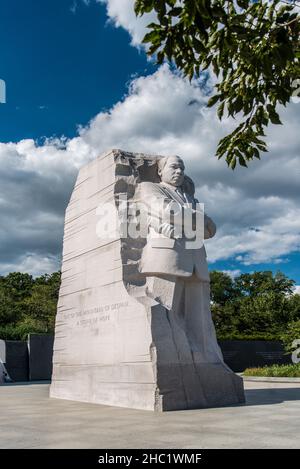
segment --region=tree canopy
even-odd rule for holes
[[[211,280],[211,307],[218,338],[223,339],[282,339],[290,345],[288,339],[289,335],[293,338],[299,332],[300,314],[300,294],[292,294],[295,282],[279,271],[274,275],[271,271],[266,271],[241,274],[233,279],[227,273],[213,270],[210,274]],[[26,339],[28,333],[53,333],[60,283],[60,272],[41,276],[34,279],[30,274],[16,272],[0,277],[0,339],[15,340]]]
[[[13,272],[5,276],[0,277],[0,339],[14,340],[25,339],[28,333],[53,333],[54,327],[58,296],[60,284],[60,272],[56,272],[50,275],[46,274],[34,279],[30,274],[17,272]]]
[[[300,295],[292,293],[295,282],[279,271],[275,275],[270,271],[262,271],[251,273],[245,273],[233,279],[227,273],[212,271],[210,275],[211,279],[211,288],[212,312],[218,337],[224,339],[275,339],[280,340],[287,329],[293,328],[295,323],[300,321]]]
[[[270,124],[281,124],[278,107],[287,104],[292,97],[300,94],[300,47],[299,38],[300,28],[299,1],[264,0],[135,0],[135,11],[137,16],[154,11],[157,15],[157,21],[148,25],[149,31],[142,41],[149,45],[148,55],[155,54],[159,65],[166,59],[172,62],[191,80],[207,69],[216,76],[215,94],[208,100],[208,106],[213,106],[218,103],[217,114],[220,120],[226,115],[233,117],[243,115],[241,121],[234,131],[220,140],[216,153],[217,158],[225,157],[229,167],[234,169],[237,163],[243,166],[255,158],[260,159],[261,153],[267,151],[265,139],[265,128]]]

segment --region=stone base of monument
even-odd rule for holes
[[[221,365],[217,364],[204,364],[186,365],[178,364],[164,367],[158,366],[160,376],[158,380],[159,387],[157,389],[155,406],[155,410],[166,411],[218,407],[244,403],[245,399],[242,379]],[[174,383],[174,387],[170,388],[170,381]]]
[[[151,366],[136,365],[103,367],[99,366],[89,366],[85,367],[79,366],[57,366],[55,372],[51,389],[50,397],[107,405],[147,410],[165,411],[195,409],[228,406],[245,402],[242,379],[236,375],[220,365],[199,365],[195,366],[174,364],[167,366],[157,366],[157,382],[141,382],[143,376],[145,380],[151,381]],[[125,376],[130,378],[135,382],[122,382]],[[112,382],[108,381],[110,375]]]
[[[62,276],[55,330],[52,382],[50,392],[50,397],[70,400],[141,409],[162,411],[225,406],[244,402],[243,380],[228,368],[221,359],[218,363],[203,362],[196,353],[192,353],[187,340],[175,338],[172,324],[166,318],[166,309],[147,297],[145,290],[145,279],[139,274],[137,266],[144,245],[143,240],[129,241],[112,233],[99,233],[99,223],[101,228],[105,222],[102,216],[108,203],[110,221],[114,218],[113,210],[118,215],[118,200],[121,195],[133,196],[137,180],[156,180],[156,158],[148,155],[135,154],[112,150],[81,169],[66,212],[63,251]]]

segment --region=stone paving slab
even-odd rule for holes
[[[300,383],[249,382],[245,382],[247,404],[220,408],[158,413],[54,399],[49,398],[49,384],[30,383],[5,385],[0,387],[0,406],[1,410],[0,429],[0,448],[139,448],[174,448],[178,449],[193,448],[203,449],[208,448],[300,448]]]

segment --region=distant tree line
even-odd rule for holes
[[[300,294],[294,294],[295,282],[280,272],[274,274],[269,271],[245,273],[233,278],[224,272],[211,271],[211,307],[218,338],[223,339],[256,339],[267,340],[278,339],[287,340],[292,337],[300,339]],[[26,339],[28,333],[53,333],[61,277],[60,272],[45,275],[35,278],[26,273],[14,272],[0,278],[0,339],[13,340],[19,340]]]
[[[236,339],[281,340],[286,341],[286,335],[290,336],[295,335],[300,339],[300,294],[294,294],[295,282],[279,271],[275,275],[270,271],[265,271],[242,274],[232,279],[228,274],[218,271],[211,271],[211,303],[212,313],[217,333],[219,339]]]
[[[26,339],[28,333],[52,333],[54,329],[56,311],[61,277],[60,272],[56,272],[52,274],[46,274],[36,278],[26,273],[14,272],[0,278],[0,339],[13,340],[19,340]]]

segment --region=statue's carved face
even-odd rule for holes
[[[184,180],[184,169],[185,169],[183,161],[178,157],[174,156],[174,157],[170,156],[167,160],[165,165],[163,169],[158,169],[158,173],[161,179],[161,181],[172,185],[178,187],[182,185]]]

